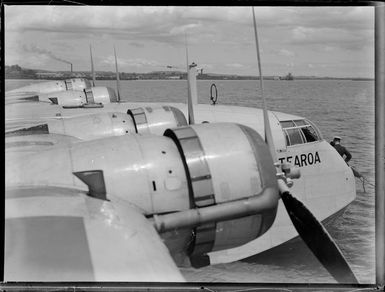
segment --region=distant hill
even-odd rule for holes
[[[18,65],[13,65],[9,66],[5,65],[5,79],[60,79],[80,77],[92,79],[91,73],[88,71],[78,71],[74,72],[66,71],[56,71],[40,70],[23,68]],[[178,79],[186,79],[187,75],[186,72],[180,71],[155,71],[147,73],[132,73],[120,72],[119,75],[121,80],[137,80],[141,79],[146,80],[150,79],[161,80],[165,80],[169,79],[173,80]],[[373,80],[373,78],[340,78],[328,77],[306,76],[293,76],[290,72],[288,75],[282,76],[264,76],[264,80]],[[202,80],[259,80],[259,77],[255,76],[246,76],[229,74],[207,73],[197,74],[197,79]],[[116,73],[111,71],[96,71],[95,74],[97,80],[116,80]]]
[[[37,77],[36,73],[37,71],[38,70],[27,69],[21,68],[21,67],[17,65],[13,65],[11,66],[5,66],[5,78],[12,79],[36,79]]]

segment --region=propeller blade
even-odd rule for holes
[[[93,87],[95,87],[95,75],[94,66],[92,54],[92,48],[90,43],[90,53],[91,63],[91,67],[92,79]]]
[[[117,89],[117,97],[119,103],[121,99],[120,94],[120,83],[118,67],[117,58],[115,47],[114,45],[114,51],[115,61],[116,73]]]
[[[358,283],[358,281],[339,248],[324,227],[302,203],[291,195],[287,190],[281,194],[281,197],[287,211],[296,229],[300,236],[316,257],[335,279],[337,281],[341,283]]]
[[[282,200],[293,224],[300,236],[316,257],[321,263],[338,282],[351,283],[358,283],[358,282],[341,251],[323,226],[305,206],[298,200],[291,195],[285,181],[278,179],[279,188]],[[252,7],[254,29],[260,81],[261,93],[263,101],[263,111],[265,134],[265,139],[273,159],[273,161],[277,161],[277,156],[275,150],[271,129],[268,117],[266,102],[263,93],[263,79],[260,60],[259,47],[254,7]]]

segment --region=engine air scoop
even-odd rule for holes
[[[89,191],[88,195],[95,198],[103,200],[107,200],[106,194],[106,190],[103,172],[102,170],[89,170],[91,171],[87,171],[73,172],[73,174],[88,186],[89,190]]]

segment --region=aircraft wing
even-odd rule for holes
[[[79,190],[52,186],[34,186],[30,187],[8,188],[6,192],[5,219],[5,252],[4,281],[91,281],[180,282],[184,280],[180,272],[153,226],[136,207],[125,202],[117,201],[110,197],[106,200],[96,199]]]

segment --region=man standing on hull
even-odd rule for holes
[[[340,143],[341,139],[339,136],[335,136],[333,139],[330,143],[336,150],[344,159],[347,164],[350,160],[351,160],[352,156],[348,150],[343,146]],[[345,154],[345,159],[344,157]]]

